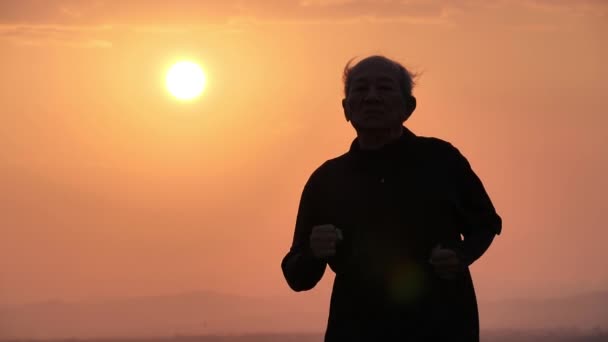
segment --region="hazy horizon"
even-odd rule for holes
[[[53,301],[8,308],[0,307],[0,339],[56,339],[77,338],[81,339],[118,338],[142,338],[186,336],[273,334],[322,333],[325,327],[328,313],[326,302],[329,295],[314,291],[298,296],[268,297],[253,297],[226,295],[212,292],[185,293],[176,295],[103,299],[78,302]],[[572,297],[548,299],[518,299],[492,302],[480,301],[479,306],[481,316],[480,327],[484,334],[495,335],[505,333],[509,336],[537,334],[549,334],[555,336],[591,336],[602,332],[608,335],[608,291]]]
[[[356,0],[250,1],[101,1],[1,1],[0,6],[0,218],[0,307],[52,300],[71,301],[209,291],[261,297],[318,298],[310,305],[325,311],[333,276],[329,269],[313,294],[292,293],[284,280],[279,265],[291,242],[299,196],[309,174],[323,162],[346,152],[355,134],[342,115],[341,71],[350,58],[383,53],[419,73],[414,91],[419,106],[406,125],[417,134],[447,139],[465,154],[482,180],[503,220],[503,231],[483,257],[471,267],[478,298],[483,302],[514,298],[545,298],[608,290],[606,211],[608,124],[606,95],[608,74],[608,1],[493,0],[371,1]],[[199,99],[180,103],[165,90],[164,79],[168,67],[182,58],[197,61],[207,73],[207,87]]]

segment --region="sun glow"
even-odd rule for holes
[[[169,92],[178,99],[183,100],[190,100],[199,96],[205,88],[206,84],[206,77],[203,71],[199,65],[190,61],[181,61],[172,65],[168,71],[166,77],[166,87]]]

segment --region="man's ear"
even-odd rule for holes
[[[347,122],[350,122],[350,111],[348,107],[348,104],[345,97],[342,101],[342,105],[345,118]]]
[[[409,118],[412,114],[416,108],[417,102],[416,98],[413,96],[408,96],[405,104],[406,106],[404,114],[404,122],[409,119]]]

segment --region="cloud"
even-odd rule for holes
[[[578,0],[574,1],[570,0],[523,0],[524,5],[530,8],[547,11],[569,12],[576,15],[581,15],[604,16],[608,13],[608,1],[604,0]]]
[[[234,0],[212,1],[174,0],[170,2],[157,0],[105,1],[93,1],[22,0],[18,1],[0,2],[0,23],[81,25],[86,24],[120,24],[139,23],[154,24],[171,23],[176,24],[181,23],[189,25],[216,20],[228,21],[236,17],[253,17],[259,20],[297,20],[340,19],[362,17],[388,18],[395,17],[410,17],[421,18],[442,16],[446,8],[452,7],[454,3],[467,2],[462,0],[447,1],[435,0],[274,0],[254,1]]]
[[[396,22],[418,24],[454,24],[466,22],[466,18],[481,13],[491,13],[500,15],[502,9],[507,8],[529,13],[547,13],[556,12],[577,16],[605,16],[608,12],[608,1],[604,0],[394,0],[220,0],[215,1],[193,0],[131,0],[127,1],[113,0],[22,0],[18,1],[0,1],[0,25],[4,24],[5,29],[0,35],[22,42],[67,42],[72,45],[80,32],[87,35],[78,37],[85,46],[109,46],[109,40],[94,34],[99,27],[126,27],[137,32],[169,34],[182,33],[192,29],[212,26],[238,30],[240,26],[255,23],[292,23],[329,22],[333,23],[356,22],[368,22],[377,23]],[[536,31],[540,27],[532,25]],[[14,28],[6,30],[7,25]],[[104,44],[92,43],[106,41]]]
[[[438,0],[275,0],[255,1],[235,0],[213,1],[178,0],[169,1],[153,0],[132,0],[128,1],[108,0],[104,1],[50,0],[22,0],[18,1],[0,1],[0,37],[20,45],[42,45],[47,44],[92,47],[111,47],[110,39],[103,39],[102,31],[106,30],[126,28],[138,33],[163,34],[179,34],[204,27],[216,30],[237,30],[244,25],[275,22],[401,22],[435,24],[444,23],[450,2]]]
[[[251,18],[261,21],[336,20],[350,20],[358,18],[372,18],[383,20],[410,18],[418,21],[429,19],[433,21],[446,16],[455,11],[468,11],[480,8],[514,6],[530,10],[556,10],[590,14],[606,13],[608,9],[608,1],[604,0],[423,0],[250,0],[218,0],[214,1],[194,0],[131,0],[127,1],[111,0],[20,0],[20,1],[0,1],[0,23],[78,25],[106,25],[110,24],[135,25],[199,25],[205,23],[225,23],[240,17]]]
[[[109,40],[97,37],[101,33],[108,31],[112,28],[108,26],[73,26],[51,25],[44,24],[40,25],[0,25],[0,39],[9,41],[17,45],[26,46],[43,46],[48,45],[78,47],[91,48],[109,48],[113,46]]]
[[[520,25],[516,25],[512,27],[512,30],[517,31],[531,32],[546,33],[551,33],[559,31],[563,28],[558,25],[552,24],[524,24]]]

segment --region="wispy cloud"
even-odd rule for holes
[[[201,1],[197,0],[175,0],[171,1],[151,0],[132,0],[128,1],[108,0],[92,0],[88,1],[76,0],[22,0],[0,2],[0,23],[80,25],[119,24],[146,24],[150,25],[171,24],[195,25],[212,22],[226,22],[236,17],[256,18],[258,20],[312,20],[319,19],[340,20],[348,18],[371,17],[383,20],[408,17],[417,19],[443,17],[455,10],[473,10],[480,8],[514,6],[524,9],[569,11],[573,13],[595,15],[605,14],[608,9],[608,1],[602,0],[420,0],[244,0]]]
[[[22,0],[0,3],[0,22],[8,23],[49,24],[104,24],[113,23],[118,24],[135,23],[142,24],[181,23],[190,25],[210,21],[227,21],[235,17],[253,17],[259,20],[300,20],[323,19],[340,19],[358,17],[396,18],[411,17],[423,18],[442,16],[445,9],[464,1],[420,0],[275,0],[253,1],[234,0],[212,1],[174,0],[170,2],[155,0],[107,1],[95,1]]]
[[[532,32],[547,33],[556,32],[560,30],[560,29],[564,29],[559,26],[560,25],[550,24],[524,24],[520,25],[516,25],[512,27],[512,30],[517,31]]]
[[[238,26],[250,23],[295,23],[328,22],[334,23],[363,22],[379,23],[396,22],[415,24],[453,24],[469,16],[490,11],[498,15],[503,8],[529,13],[557,13],[575,16],[606,16],[608,12],[608,1],[604,0],[382,0],[226,0],[219,1],[181,0],[166,1],[156,0],[132,0],[128,1],[108,0],[21,0],[17,1],[0,1],[0,25],[4,24],[0,35],[21,42],[66,42],[83,41],[86,46],[107,46],[111,44],[90,44],[95,41],[110,41],[96,34],[95,30],[101,27],[127,27],[137,32],[171,34],[177,34],[205,26],[222,26],[238,30]],[[540,24],[522,25],[516,22],[512,27],[519,29],[543,30],[547,28]]]
[[[171,2],[156,0],[107,1],[42,0],[0,1],[0,37],[20,45],[42,45],[47,44],[92,47],[111,47],[111,41],[102,37],[99,32],[116,28],[126,28],[138,33],[161,34],[179,34],[203,27],[210,27],[214,30],[237,30],[244,25],[265,23],[356,22],[368,22],[375,23],[398,22],[418,24],[442,24],[446,22],[446,15],[452,3],[439,0],[278,0],[252,1],[235,0],[213,1],[175,0]]]
[[[111,30],[112,26],[72,26],[43,24],[33,25],[6,25],[0,25],[0,39],[7,40],[17,45],[28,46],[35,46],[52,45],[91,48],[108,48],[113,46],[109,40],[98,37],[100,33],[106,32]]]
[[[594,16],[601,17],[608,16],[608,1],[604,0],[526,0],[522,0],[523,5],[529,8],[549,12],[556,12],[567,13],[578,16]]]

